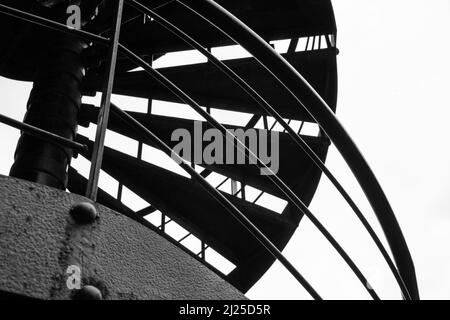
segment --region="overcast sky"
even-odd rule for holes
[[[360,148],[379,179],[395,211],[408,243],[415,263],[422,298],[450,299],[450,196],[450,156],[448,140],[450,128],[447,124],[450,115],[448,97],[450,89],[450,46],[449,42],[450,20],[450,0],[335,0],[334,5],[338,28],[338,45],[340,52],[338,58],[339,92],[337,114]],[[350,210],[324,177],[310,208],[332,232],[355,260],[382,298],[400,298],[399,291],[382,258]],[[342,261],[305,218],[284,253],[304,275],[324,298],[368,298],[367,294]],[[248,294],[249,298],[282,299],[308,298],[307,294],[283,268],[276,264]],[[1,113],[22,121],[31,85],[0,78]],[[382,235],[372,211],[338,153],[332,147],[327,163],[353,195],[376,230]],[[18,134],[17,130],[2,125],[0,129],[1,139],[0,174],[8,174]]]

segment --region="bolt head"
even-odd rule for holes
[[[102,294],[100,290],[94,286],[90,285],[86,285],[81,289],[77,291],[73,297],[74,300],[102,300]]]
[[[86,202],[80,202],[72,207],[70,213],[73,218],[77,223],[82,224],[89,224],[94,222],[98,216],[98,213],[96,208],[92,203]]]

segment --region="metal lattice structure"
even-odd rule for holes
[[[378,295],[349,255],[308,208],[322,176],[329,179],[354,212],[377,246],[397,281],[404,299],[419,299],[413,263],[398,223],[385,195],[369,166],[335,115],[337,99],[336,26],[331,1],[297,0],[286,3],[262,0],[219,1],[203,0],[153,0],[81,1],[82,30],[67,28],[65,10],[71,1],[0,1],[0,54],[5,62],[0,65],[0,76],[34,83],[24,123],[1,116],[2,122],[22,130],[11,175],[85,196],[149,227],[213,270],[242,292],[247,292],[278,259],[313,297],[320,300],[320,294],[281,253],[296,230],[301,219],[309,219],[340,255],[373,299],[379,299]],[[218,129],[226,139],[236,139],[228,130],[240,127],[226,125],[212,116],[211,110],[224,110],[250,114],[251,118],[243,128],[254,128],[261,122],[266,132],[280,126],[280,169],[277,174],[262,176],[258,170],[268,167],[259,158],[256,165],[201,164],[201,168],[178,157],[181,168],[189,174],[188,178],[142,160],[143,145],[149,145],[172,156],[171,133],[180,127],[194,133],[194,120],[152,114],[151,100],[185,103],[203,118],[205,127]],[[334,145],[348,164],[376,214],[390,247],[393,259],[356,204],[325,164],[329,144]],[[208,62],[154,69],[151,64],[167,54],[192,49],[199,51]],[[105,146],[105,134],[108,129],[139,142],[138,155],[132,156]],[[126,112],[110,102],[112,93],[149,99],[148,113]],[[252,57],[222,61],[211,53],[211,48],[240,44]],[[231,273],[223,273],[207,262],[207,251],[211,247],[235,266]],[[151,205],[136,212],[121,202],[124,186]],[[118,194],[110,194],[97,187],[101,169],[119,182]],[[256,203],[266,193],[284,200],[287,204],[280,214]],[[69,165],[75,153],[91,161],[90,177],[84,177]],[[189,232],[180,239],[172,239],[164,232],[168,223],[176,223]],[[77,133],[77,126],[97,126],[94,141]],[[286,39],[290,42],[286,53],[278,54],[269,42]],[[197,252],[184,248],[183,241],[190,237],[198,238],[201,244]],[[102,93],[101,105],[82,104],[81,97]],[[302,134],[304,124],[315,124],[319,129],[316,137]],[[248,158],[251,153],[247,145],[237,141],[238,149]],[[207,181],[215,173],[225,179],[215,186]],[[259,195],[251,199],[245,195],[249,187],[258,190]],[[148,217],[157,212],[161,219],[157,225],[150,223]],[[231,194],[219,189],[231,180]],[[298,47],[304,39],[306,47]]]

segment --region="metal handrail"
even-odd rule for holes
[[[399,273],[382,243],[369,223],[348,193],[315,152],[311,149],[300,135],[296,133],[274,108],[262,97],[244,80],[223,62],[215,57],[212,53],[190,36],[166,19],[136,0],[126,0],[127,4],[148,15],[165,28],[192,47],[197,50],[235,83],[263,109],[277,120],[272,127],[278,122],[282,125],[289,135],[314,163],[327,177],[347,202],[367,231],[385,260],[396,280],[404,296],[409,297],[409,293]]]
[[[26,123],[24,123],[8,117],[0,113],[0,122],[11,127],[18,129],[26,133],[39,138],[63,147],[69,148],[74,150],[78,152],[83,152],[87,150],[87,146],[60,136],[53,133],[39,128]]]
[[[375,299],[379,299],[377,294],[370,285],[367,280],[352,260],[338,243],[320,222],[315,217],[294,193],[275,175],[271,176],[269,175],[270,180],[285,194],[287,198],[291,200],[297,208],[307,216],[332,245],[352,270],[372,297]],[[142,59],[126,48],[119,44],[119,47],[124,54],[143,68],[158,80],[163,82],[168,82],[174,93],[178,95],[179,99],[184,97],[185,102],[193,107],[197,107],[200,114],[201,114],[217,128],[222,128],[226,138],[232,136],[231,133],[226,134],[227,130],[207,113],[188,96],[178,88],[156,71]],[[42,25],[52,25],[53,22],[42,18]],[[41,18],[34,15],[34,19],[38,20]],[[262,165],[266,167],[266,169],[270,171],[265,164],[261,162]],[[84,34],[80,32],[80,36],[84,36]],[[241,143],[238,139],[238,147]],[[245,145],[243,150],[247,149]],[[240,148],[239,151],[243,152]],[[274,177],[277,180],[273,180]]]
[[[181,4],[204,19],[231,39],[245,48],[265,68],[269,71],[280,84],[299,102],[299,106],[305,109],[319,125],[335,145],[352,171],[365,194],[375,213],[385,234],[401,275],[410,294],[413,299],[420,299],[414,265],[407,245],[395,215],[383,190],[372,170],[354,142],[327,104],[307,81],[302,77],[300,73],[258,35],[233,15],[215,2],[210,0],[191,0],[186,5],[183,0],[176,0]],[[309,91],[314,102],[313,106],[307,106],[302,103],[302,98],[296,93],[305,90]]]
[[[189,105],[215,128],[219,130],[224,135],[225,139],[231,140],[232,142],[237,141],[238,151],[243,153],[246,158],[250,156],[254,157],[259,163],[254,165],[262,165],[270,174],[266,176],[286,197],[290,201],[305,215],[308,217],[313,224],[330,243],[347,264],[357,277],[374,300],[379,298],[375,291],[370,285],[365,277],[353,261],[346,252],[318,219],[312,213],[307,207],[289,187],[249,149],[238,139],[235,140],[235,136],[227,129],[223,125],[217,121],[188,95],[164,76],[152,67],[146,62],[127,48],[120,44],[119,47],[124,55],[141,67],[155,79],[168,89],[184,103]]]
[[[90,39],[96,40],[102,43],[106,42],[103,40],[105,40],[104,38],[98,39],[92,38]],[[49,25],[53,24],[48,22],[50,21],[44,21],[46,22],[42,25],[46,26],[46,24],[51,24]],[[79,32],[80,35],[83,36],[88,36],[83,32]],[[61,31],[67,32],[67,30],[58,30]],[[77,33],[78,32],[73,32],[73,33]],[[289,187],[288,190],[290,191]],[[124,47],[121,48],[124,49]],[[207,183],[206,180],[205,183]],[[40,22],[39,24],[41,24]],[[72,31],[70,32],[72,33]],[[296,202],[295,200],[294,202]],[[295,194],[294,195],[295,197]]]
[[[111,111],[117,114],[120,118],[143,136],[147,140],[149,140],[156,145],[179,164],[182,169],[183,169],[204,188],[206,192],[219,202],[233,217],[247,229],[250,234],[258,240],[261,244],[272,256],[280,261],[308,292],[314,299],[321,300],[322,298],[293,265],[284,256],[281,252],[255,225],[237,208],[223,195],[212,186],[194,169],[179,156],[175,153],[173,153],[171,148],[161,140],[152,132],[131,116],[113,104],[111,104]]]

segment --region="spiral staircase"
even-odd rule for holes
[[[378,295],[346,252],[308,208],[321,178],[330,180],[351,207],[375,242],[397,280],[403,299],[419,299],[413,264],[407,247],[386,197],[363,157],[334,115],[337,101],[336,26],[331,0],[300,0],[281,2],[262,0],[217,1],[201,0],[80,1],[83,29],[75,30],[65,27],[65,9],[71,1],[2,1],[0,5],[0,75],[17,80],[35,82],[23,124],[2,116],[2,121],[23,130],[10,175],[83,195],[150,228],[210,269],[242,292],[247,292],[278,259],[287,267],[314,298],[322,298],[281,253],[303,219],[310,219],[353,271],[372,298],[379,299]],[[216,128],[225,134],[228,129],[249,129],[279,132],[280,168],[276,175],[260,175],[262,165],[199,164],[184,162],[181,167],[190,175],[182,175],[143,158],[143,148],[150,146],[169,154],[175,143],[171,138],[172,131],[182,128],[194,135],[194,120],[153,113],[152,106],[161,100],[169,110],[175,103],[184,103],[201,115],[205,128]],[[389,253],[352,199],[324,164],[330,144],[334,144],[354,173],[378,217],[390,247]],[[205,62],[170,66],[155,69],[151,66],[169,54],[194,49],[205,56]],[[106,129],[138,142],[138,149],[135,156],[104,145]],[[121,111],[133,109],[134,105],[115,105],[110,102],[111,94],[147,99],[149,108],[144,112]],[[247,57],[220,60],[213,55],[215,49],[237,44],[247,51]],[[112,193],[97,187],[99,175],[105,173],[118,182],[117,193]],[[134,210],[125,204],[123,193],[125,188],[147,203],[145,208]],[[209,251],[214,251],[234,266],[225,273],[208,260]],[[70,159],[79,155],[91,162],[90,176],[79,173]],[[247,120],[240,126],[225,123],[221,116],[213,117],[217,109]],[[282,210],[270,209],[258,202],[265,194],[284,203]],[[172,224],[182,227],[185,233],[182,237],[173,237],[166,230]],[[77,130],[77,126],[98,128],[95,137],[84,136]],[[81,103],[81,99],[99,94],[103,97],[98,105]],[[56,107],[66,100],[66,111],[46,106],[46,99],[54,99]],[[287,47],[280,55],[273,48],[281,40]],[[188,239],[198,239],[198,248],[185,246]],[[316,127],[314,134],[304,132],[307,126]]]

